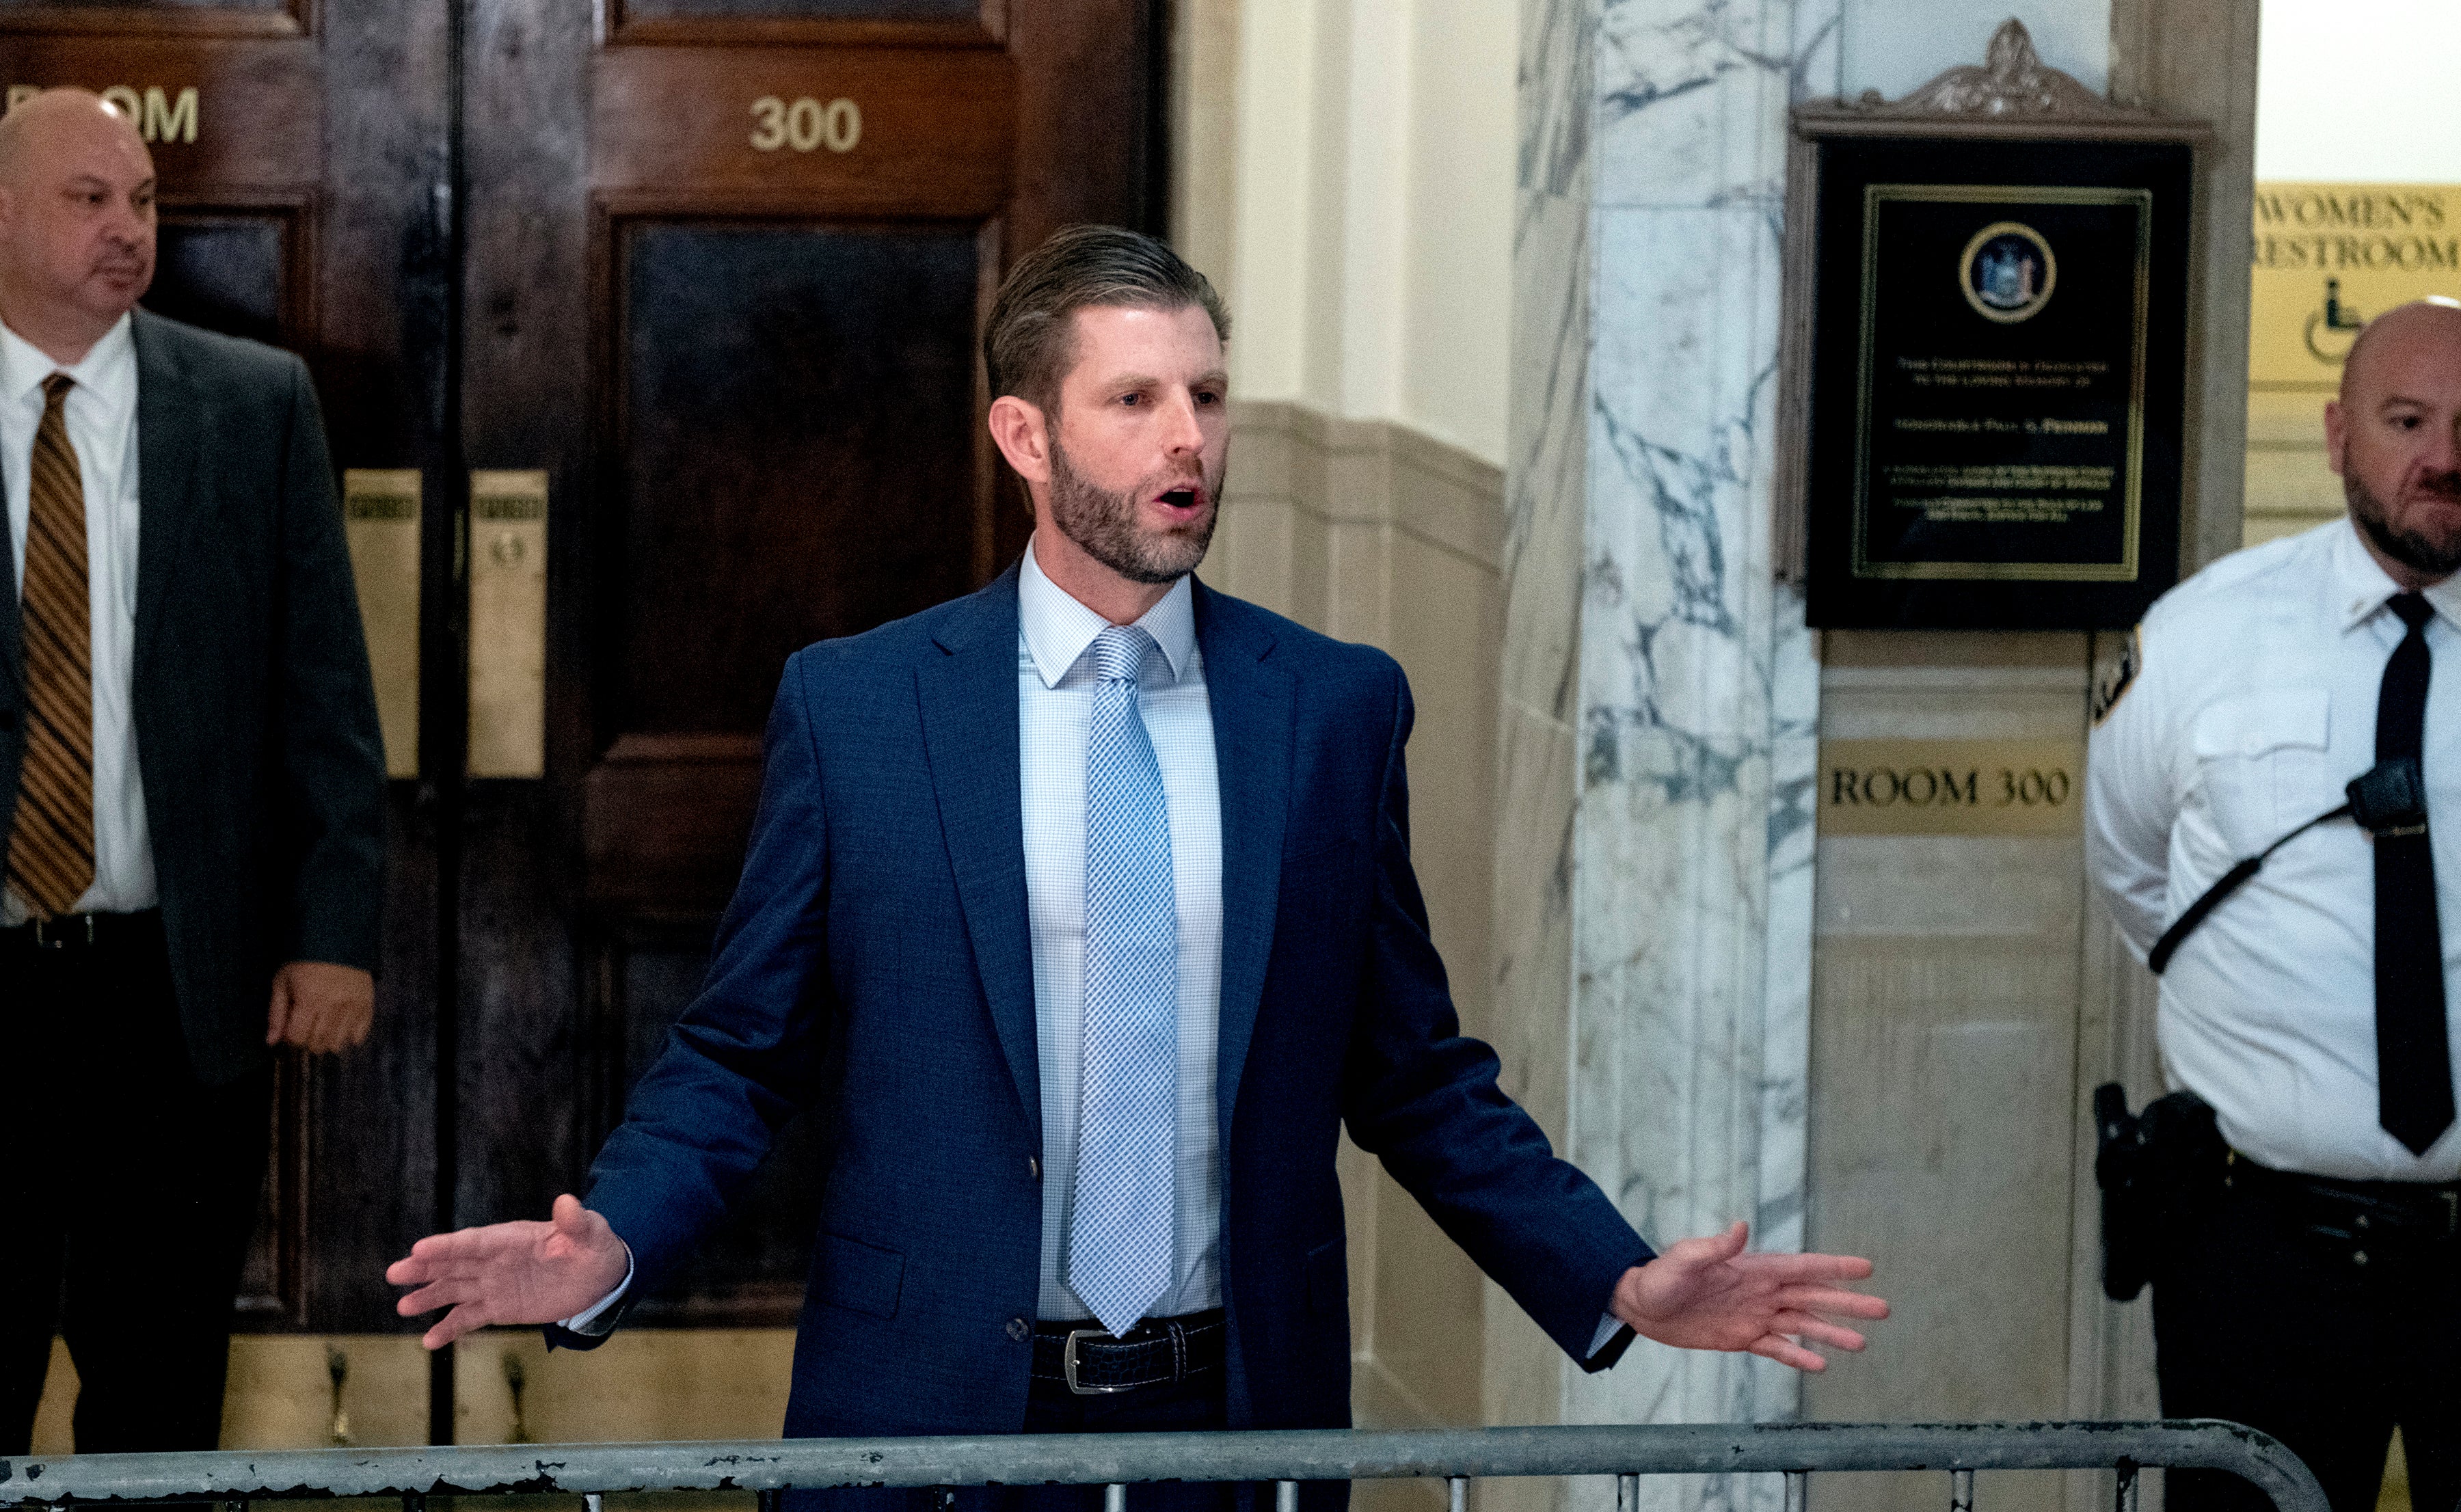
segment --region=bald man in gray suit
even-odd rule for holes
[[[0,479],[5,479],[13,592],[0,610],[0,784],[7,864],[0,905],[0,1059],[12,1075],[11,1118],[0,1120],[0,1207],[11,1214],[11,1242],[0,1249],[0,1454],[26,1454],[55,1327],[65,1334],[80,1381],[74,1429],[78,1453],[213,1448],[219,1438],[230,1309],[264,1179],[272,1045],[332,1052],[364,1039],[372,1018],[383,837],[382,761],[370,677],[319,415],[305,366],[294,356],[136,310],[155,266],[155,176],[132,123],[93,94],[57,89],[18,104],[0,123]]]

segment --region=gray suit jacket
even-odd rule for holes
[[[235,1080],[262,1063],[271,971],[294,958],[374,967],[384,846],[383,763],[372,682],[319,410],[305,364],[289,352],[195,329],[139,309],[132,328],[139,367],[139,537],[132,698],[136,741],[176,992],[193,1064],[207,1082]],[[24,746],[24,687],[18,598],[0,594],[0,848],[14,808]]]

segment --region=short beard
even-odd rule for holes
[[[1137,522],[1138,508],[1149,490],[1143,484],[1124,492],[1106,491],[1076,473],[1054,436],[1051,449],[1050,505],[1054,524],[1091,558],[1128,581],[1149,585],[1167,585],[1194,570],[1203,560],[1219,519],[1220,475],[1204,479],[1210,507],[1197,533],[1148,533]]]
[[[2417,533],[2398,531],[2390,524],[2386,505],[2354,472],[2345,472],[2343,480],[2350,516],[2368,541],[2386,557],[2428,578],[2439,581],[2461,570],[2461,535],[2440,545]],[[2461,473],[2432,480],[2448,491],[2450,497],[2461,497]]]

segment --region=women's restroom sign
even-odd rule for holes
[[[2322,418],[2322,405],[2335,396],[2350,347],[2365,322],[2400,304],[2427,297],[2461,298],[2461,188],[2450,185],[2265,181],[2256,185],[2253,202],[2246,501],[2248,543],[2306,528],[2343,513],[2343,494],[2327,462]]]

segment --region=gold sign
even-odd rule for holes
[[[760,151],[771,153],[787,147],[798,153],[810,153],[824,147],[832,153],[844,154],[853,151],[862,138],[863,120],[859,106],[850,98],[840,97],[824,102],[812,96],[798,97],[790,102],[775,95],[755,99],[750,107],[754,127],[749,138],[750,145]]]
[[[2413,184],[2264,182],[2256,185],[2254,202],[2249,374],[2248,538],[2252,543],[2341,515],[2343,495],[2325,459],[2321,410],[2338,390],[2343,361],[2364,321],[2394,306],[2429,295],[2461,296],[2461,186]]]
[[[1819,755],[1818,832],[1825,836],[1927,836],[2058,837],[2077,832],[2082,802],[2083,746],[2070,741],[1840,740],[1822,742]]]
[[[163,85],[147,85],[142,90],[119,83],[97,90],[103,99],[138,126],[145,142],[192,144],[197,140],[200,114],[200,95],[197,86],[185,86],[175,93]],[[9,109],[53,86],[20,83],[8,86],[6,102]]]
[[[474,777],[538,777],[544,776],[545,659],[546,613],[547,474],[544,471],[473,471],[469,522],[469,657],[467,773]]]
[[[343,502],[347,539],[374,680],[389,777],[415,778],[418,774],[419,605],[421,475],[417,470],[346,469]]]
[[[2330,394],[2350,344],[2364,320],[2392,306],[2428,295],[2461,295],[2461,188],[2430,185],[2268,183],[2256,185],[2251,302],[2251,379],[2262,389],[2291,388]]]

